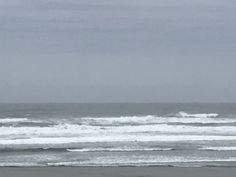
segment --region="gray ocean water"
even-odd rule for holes
[[[189,166],[193,167],[210,166],[236,166],[236,104],[178,104],[174,103],[142,104],[111,104],[0,104],[0,166],[108,166]]]

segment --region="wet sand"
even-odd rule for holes
[[[164,167],[32,167],[25,168],[5,167],[0,167],[0,177],[236,177],[236,168],[224,167],[213,167],[191,168],[186,168]]]

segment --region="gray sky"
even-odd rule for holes
[[[236,0],[230,0],[87,0],[0,0],[0,102],[236,102]]]

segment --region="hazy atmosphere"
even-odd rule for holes
[[[26,0],[0,0],[0,102],[236,102],[236,68],[236,2],[232,0],[113,0],[42,0],[38,1]]]

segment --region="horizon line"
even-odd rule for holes
[[[236,104],[236,102],[222,102],[224,101],[218,102],[187,102],[178,102],[172,101],[174,102],[170,102],[166,101],[168,102],[0,102],[0,104]]]

